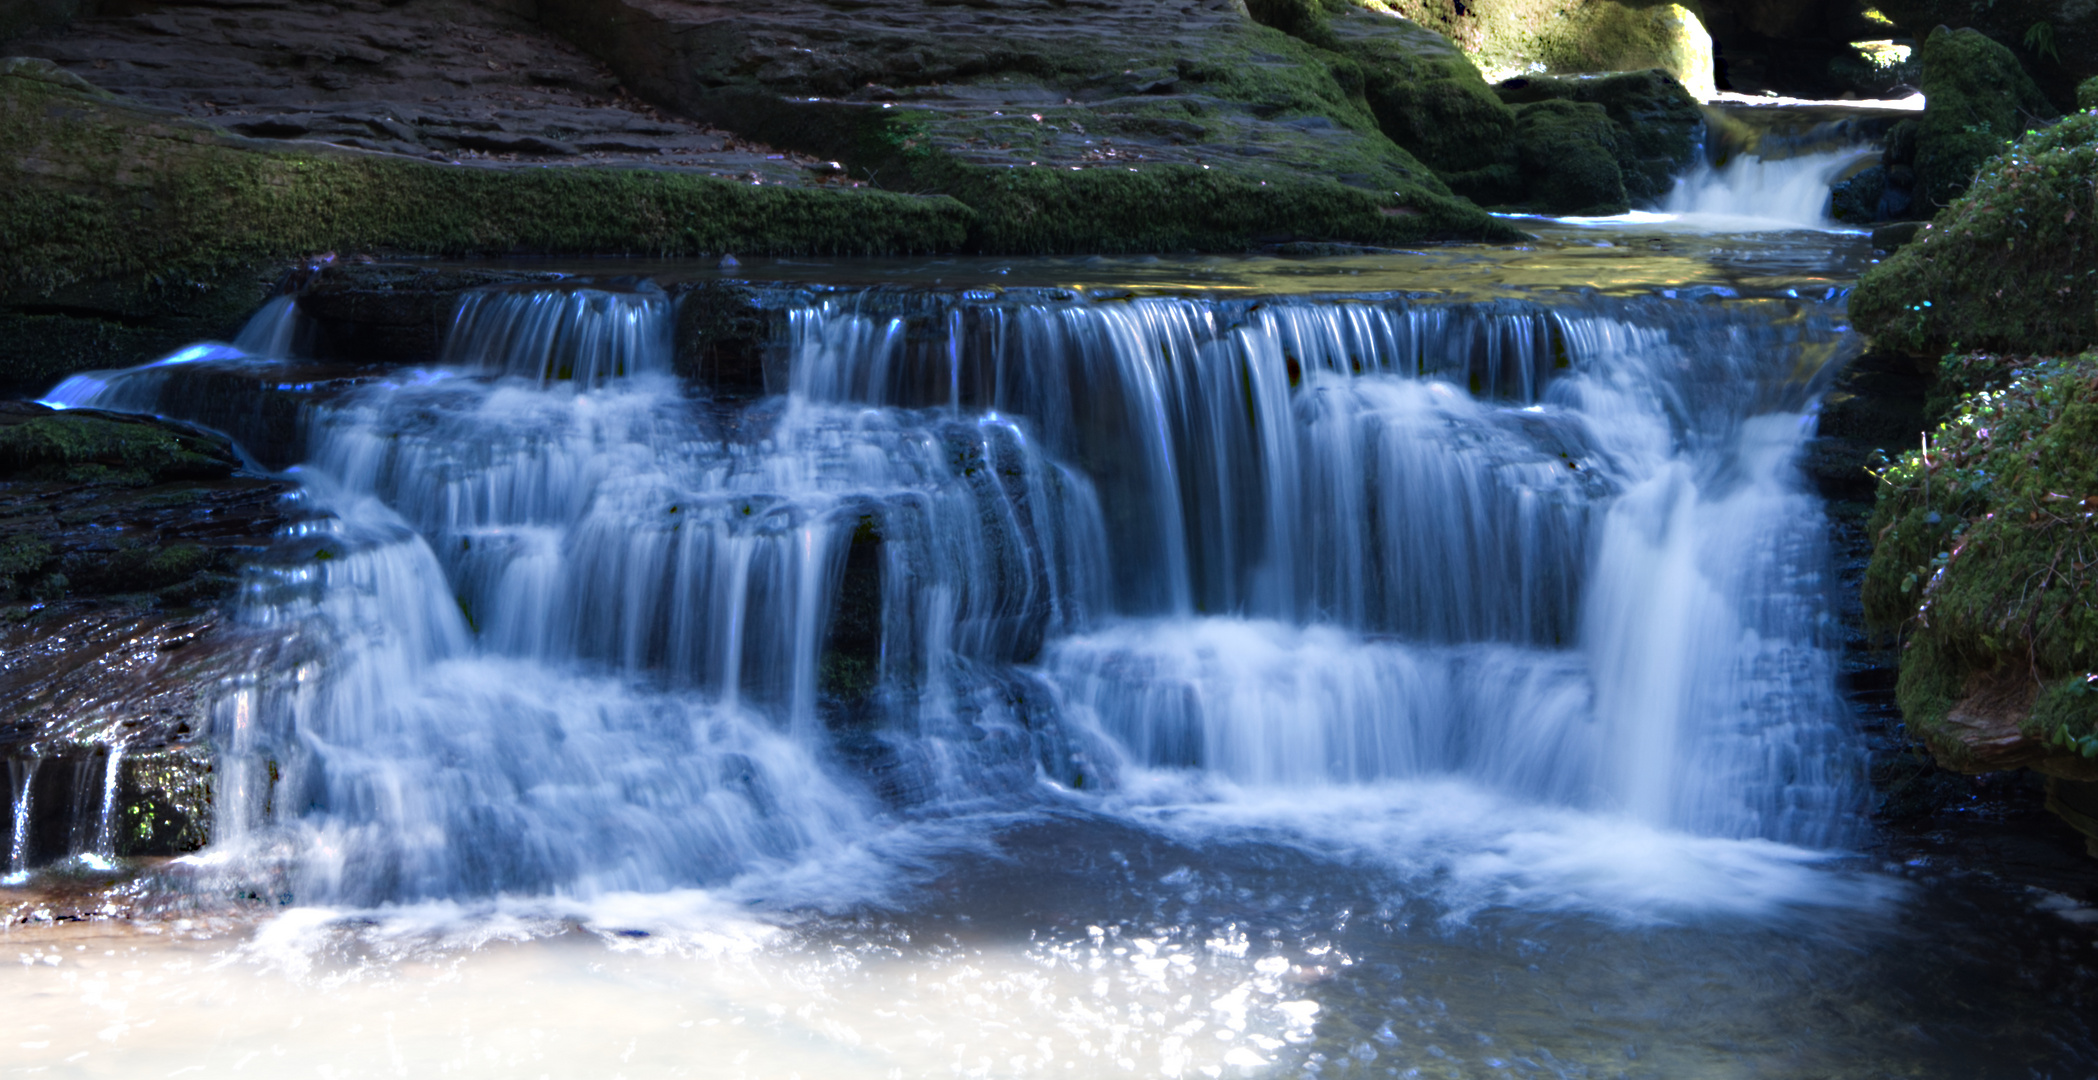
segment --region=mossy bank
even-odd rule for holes
[[[1852,314],[1882,351],[1937,358],[1925,413],[1932,425],[1907,452],[1883,464],[1869,533],[1875,545],[1863,588],[1867,620],[1901,646],[1897,697],[1908,728],[1944,765],[1969,773],[2028,767],[2050,776],[2050,808],[2098,839],[2098,666],[2098,369],[2098,274],[2090,265],[2098,246],[2098,114],[2084,113],[2025,136],[1983,164],[1973,183],[1912,242],[1864,276],[1851,301]]]

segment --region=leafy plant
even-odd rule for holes
[[[2024,35],[2023,42],[2026,49],[2037,57],[2041,55],[2059,64],[2060,59],[2056,48],[2054,29],[2049,21],[2037,21],[2030,26]]]

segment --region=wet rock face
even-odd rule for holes
[[[231,589],[244,554],[274,531],[283,483],[235,475],[240,464],[226,444],[202,433],[148,420],[105,414],[55,412],[33,405],[0,402],[0,602],[37,606],[82,599],[120,598],[152,606],[207,603]]]
[[[27,800],[27,830],[9,837],[8,859],[29,865],[91,850],[110,855],[171,853],[200,847],[208,834],[211,760],[207,744],[211,704],[220,681],[250,670],[256,640],[229,627],[225,612],[244,564],[268,545],[285,522],[287,483],[245,474],[226,440],[206,432],[147,419],[85,411],[57,412],[34,405],[0,402],[0,753],[8,771],[8,822],[17,803]]]
[[[318,361],[385,365],[434,363],[439,357],[443,338],[461,295],[471,289],[543,279],[548,275],[504,271],[380,264],[331,264],[315,269],[296,285],[298,312],[307,323],[301,352]]]

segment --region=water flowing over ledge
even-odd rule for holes
[[[872,842],[894,814],[957,813],[1160,789],[1165,777],[1205,778],[1196,802],[1347,801],[1389,785],[1456,784],[1494,805],[1553,807],[1730,844],[1781,880],[1769,903],[1812,901],[1823,892],[1777,844],[1842,845],[1855,823],[1860,755],[1845,731],[1825,629],[1821,511],[1791,473],[1820,369],[1840,343],[1833,314],[1793,300],[1706,305],[1603,299],[1440,304],[1394,297],[1300,300],[828,292],[788,304],[775,359],[786,393],[739,406],[694,398],[669,376],[672,306],[660,290],[568,284],[467,294],[436,368],[397,372],[312,404],[300,425],[307,515],[245,587],[246,622],[298,629],[317,645],[288,673],[233,687],[222,703],[221,825],[211,862],[228,873],[274,865],[302,900],[366,903],[513,894],[648,891],[779,875]],[[183,415],[201,409],[167,364],[71,380],[52,402]],[[232,353],[193,357],[186,370],[271,363],[297,339],[290,311],[267,311]],[[1744,893],[1720,876],[1706,900],[1733,910]],[[1576,907],[1644,911],[1636,900],[1587,895]]]

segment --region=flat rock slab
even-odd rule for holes
[[[182,111],[248,137],[306,141],[464,164],[527,166],[566,164],[684,170],[774,184],[840,182],[828,163],[784,151],[658,110],[628,94],[605,65],[497,7],[441,0],[415,0],[385,5],[365,0],[325,4],[275,4],[236,0],[205,0],[122,17],[93,18],[12,44],[8,52],[49,59],[97,85],[144,103]]]

